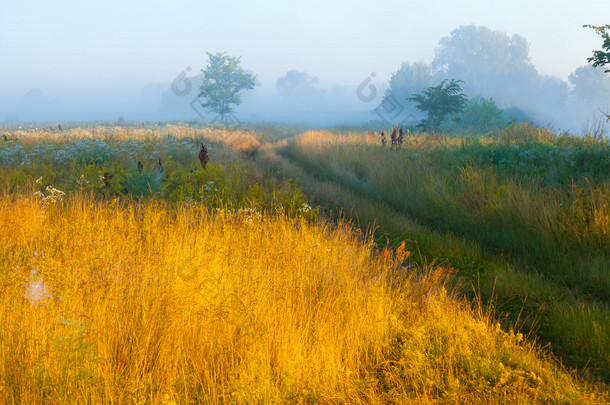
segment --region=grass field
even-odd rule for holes
[[[608,142],[567,136],[556,136],[528,125],[521,125],[506,130],[495,138],[468,138],[415,135],[406,137],[403,145],[396,148],[383,147],[378,139],[364,133],[335,134],[328,132],[308,132],[294,140],[276,145],[269,153],[286,159],[286,175],[299,178],[317,202],[331,209],[338,207],[349,213],[364,227],[378,226],[378,240],[397,244],[405,240],[409,248],[423,253],[422,261],[440,261],[454,267],[465,288],[494,303],[513,325],[517,323],[527,333],[533,332],[568,364],[583,367],[607,381],[610,376],[610,314],[608,306],[610,286],[610,201],[608,173],[610,150]],[[325,198],[318,190],[328,190],[331,184],[333,189]]]
[[[605,267],[603,228],[590,235],[584,219],[573,249],[556,261],[557,273],[538,265],[547,257],[527,254],[487,230],[473,235],[474,223],[442,216],[463,214],[458,197],[479,181],[459,183],[457,174],[450,190],[432,180],[451,171],[451,161],[433,165],[434,153],[473,155],[496,145],[444,139],[429,147],[403,146],[402,150],[386,150],[367,134],[308,133],[294,140],[273,142],[274,134],[176,126],[139,128],[101,127],[71,128],[64,131],[0,130],[0,322],[0,403],[125,403],[144,404],[245,403],[607,403],[608,391],[593,378],[606,378],[607,297],[596,282]],[[512,297],[515,307],[503,310],[509,314],[524,310],[523,297],[546,306],[531,319],[507,323],[488,302],[494,282],[498,304]],[[588,357],[590,366],[579,376],[563,368],[551,353],[533,342],[537,333],[580,361]],[[456,191],[421,213],[407,186],[419,178],[438,193]],[[603,175],[589,179],[591,190],[576,187],[587,210],[602,203]],[[568,264],[582,255],[598,261],[600,275],[584,274],[578,279]],[[556,235],[552,246],[539,245],[540,254],[561,254],[571,235]],[[361,222],[352,224],[325,213],[341,206]],[[538,191],[526,176],[505,194]],[[204,168],[197,156],[202,143],[208,147],[209,161]],[[526,337],[515,326],[538,324],[540,329]],[[512,175],[489,171],[495,182],[514,181]],[[428,188],[420,188],[423,208],[434,200]],[[481,299],[464,294],[475,278]],[[584,339],[585,327],[599,328],[599,337]],[[559,333],[573,328],[577,336],[560,339]],[[378,224],[378,231],[367,236],[367,225]],[[423,215],[447,206],[446,214]],[[543,237],[532,231],[534,242]]]

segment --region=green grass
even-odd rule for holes
[[[310,146],[279,139],[289,134],[286,128],[270,128],[266,145],[255,132],[196,127],[147,125],[140,127],[75,127],[62,131],[20,130],[0,131],[0,241],[0,282],[0,319],[6,327],[0,333],[0,402],[13,403],[373,403],[596,403],[607,401],[606,388],[570,374],[533,341],[553,341],[552,350],[578,366],[589,360],[588,374],[604,378],[607,309],[593,300],[594,294],[571,289],[472,238],[414,218],[387,199],[370,179],[371,165],[365,160],[309,163],[313,155],[297,154]],[[316,153],[360,153],[376,147],[369,137],[349,134],[327,138]],[[409,139],[425,150],[455,140]],[[202,142],[208,145],[210,161],[204,169],[196,156]],[[379,174],[399,151],[380,150]],[[341,219],[348,214],[354,221],[350,226]],[[590,264],[603,269],[603,260]],[[521,332],[532,329],[525,341]],[[561,335],[571,325],[578,329]]]
[[[524,143],[515,143],[516,134],[496,140],[413,136],[398,150],[383,148],[364,135],[340,135],[308,133],[294,141],[281,143],[276,147],[275,166],[284,168],[287,177],[297,177],[310,198],[331,210],[341,208],[364,227],[377,226],[382,242],[417,241],[409,247],[422,253],[422,260],[446,262],[456,268],[468,295],[473,289],[487,302],[493,301],[508,322],[517,322],[534,337],[545,343],[569,365],[583,368],[606,381],[610,378],[610,311],[608,307],[610,284],[609,202],[608,185],[603,168],[609,162],[608,143],[568,137],[550,137],[545,132],[535,140],[528,134]]]

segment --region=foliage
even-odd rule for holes
[[[360,134],[309,133],[298,145],[311,155],[311,176],[294,175],[300,182],[275,177],[278,172],[293,173],[292,167],[267,144],[253,159],[243,157],[244,145],[257,140],[256,133],[180,126],[145,128],[123,127],[68,128],[61,134],[30,130],[9,131],[0,148],[0,268],[0,403],[132,403],[136,404],[221,403],[604,403],[609,397],[566,372],[510,324],[500,325],[481,306],[473,308],[455,295],[446,282],[454,258],[477,266],[483,289],[495,279],[502,295],[528,282],[532,299],[547,304],[554,328],[573,329],[565,336],[596,364],[607,357],[607,313],[581,295],[563,295],[554,280],[540,280],[532,290],[531,279],[487,259],[494,254],[450,232],[435,232],[380,248],[349,224],[319,218],[300,188],[318,189],[314,197],[335,207],[343,205],[368,201],[370,223],[391,224],[404,237],[414,223],[387,205],[422,200],[430,212],[460,211],[463,200],[487,238],[486,220],[497,226],[493,206],[529,187],[497,187],[502,178],[466,169],[468,161],[476,169],[497,163],[495,154],[521,160],[505,167],[532,165],[557,144],[518,144],[537,153],[513,153],[514,144],[499,143],[491,151],[478,141],[407,134],[403,145],[390,152],[376,146],[377,138]],[[580,202],[573,206],[563,199],[571,229],[584,240],[574,244],[604,243],[606,189],[595,193],[576,187],[571,198]],[[585,167],[568,167],[580,174],[593,165],[605,173],[603,144],[567,137],[561,145],[586,153]],[[348,187],[324,180],[324,173],[349,177]],[[210,160],[203,171],[197,153],[206,144]],[[427,243],[437,237],[435,260],[425,258]],[[463,216],[454,215],[446,226],[470,226]],[[526,212],[526,205],[517,205],[523,214],[547,212],[539,203]],[[349,188],[370,181],[360,194],[349,193]],[[600,261],[599,280],[602,286],[607,269]],[[449,185],[428,176],[434,169]],[[500,212],[510,219],[519,216],[509,210]],[[580,162],[580,157],[566,156],[561,159]],[[552,171],[552,163],[539,170]]]
[[[527,122],[531,122],[532,120],[530,116],[523,110],[519,108],[513,106],[508,108],[503,109],[502,115],[505,121],[510,123]]]
[[[161,196],[163,189],[163,172],[153,165],[147,163],[144,167],[139,167],[134,162],[129,168],[125,177],[124,186],[125,193],[138,197],[146,196]]]
[[[517,123],[512,123],[498,133],[497,138],[500,142],[509,143],[538,143],[549,142],[555,137],[552,131],[547,128],[540,128],[528,122],[519,122]]]
[[[565,110],[569,94],[567,83],[556,78],[540,74],[531,61],[530,46],[527,40],[518,34],[509,36],[506,32],[492,30],[486,27],[472,24],[454,29],[449,36],[441,38],[439,45],[435,50],[435,55],[432,66],[438,78],[459,78],[465,81],[464,92],[469,95],[480,95],[486,98],[493,97],[499,106],[516,106],[529,112],[542,114],[551,113],[556,116],[561,116]]]
[[[310,76],[308,73],[294,70],[290,70],[283,76],[279,78],[276,83],[276,88],[285,100],[296,101],[303,98],[319,96],[321,92],[315,87],[319,82],[319,78]]]
[[[430,66],[425,63],[421,62],[412,63],[408,62],[403,62],[398,70],[393,73],[389,82],[389,86],[386,90],[381,105],[382,107],[385,102],[401,103],[413,94],[425,90],[433,84],[433,74]],[[415,117],[420,115],[412,103],[405,103],[401,106],[406,110],[404,114],[409,114]]]
[[[407,99],[417,103],[416,108],[427,113],[427,118],[421,121],[419,127],[425,131],[437,131],[445,120],[462,112],[468,103],[468,98],[463,92],[462,94],[460,84],[464,81],[452,79],[446,86],[446,80],[444,80],[437,86],[431,87],[418,94],[414,94]]]
[[[569,81],[571,86],[571,96],[580,103],[582,103],[589,112],[610,107],[610,76],[606,75],[601,68],[596,68],[590,65],[578,67],[569,77]]]
[[[379,240],[393,242],[404,240],[420,253],[422,263],[438,259],[456,268],[458,283],[468,286],[474,283],[481,298],[498,304],[511,325],[518,323],[545,343],[551,342],[554,352],[571,366],[584,367],[587,363],[590,371],[606,382],[610,375],[610,327],[598,327],[610,318],[610,279],[608,275],[610,263],[610,145],[607,140],[564,134],[556,135],[551,130],[520,122],[501,131],[498,138],[429,136],[425,134],[408,134],[402,147],[390,151],[371,143],[371,137],[364,133],[345,134],[340,138],[327,133],[310,134],[278,150],[282,155],[302,169],[292,171],[309,194],[316,195],[327,209],[335,207],[352,213],[352,218],[365,229],[375,227]],[[568,314],[570,321],[557,321]]]
[[[497,106],[492,98],[486,99],[480,96],[476,96],[464,109],[464,111],[458,116],[460,127],[479,134],[486,133],[499,129],[505,125],[505,121],[503,117],[503,110],[497,107]]]
[[[443,37],[439,42],[439,46],[435,51],[435,57],[432,64],[434,68],[440,70],[447,75],[468,78],[468,83],[477,86],[486,83],[479,80],[487,80],[489,76],[510,76],[516,73],[523,74],[528,72],[532,73],[534,68],[529,56],[529,45],[526,39],[518,34],[510,37],[505,33],[500,31],[494,31],[486,27],[472,24],[454,29],[448,37]],[[487,74],[477,80],[476,75],[483,72]],[[477,70],[471,71],[474,66]]]
[[[442,267],[415,267],[404,247],[379,253],[342,222],[331,228],[323,221],[312,223],[246,208],[233,212],[221,208],[212,212],[185,202],[171,204],[151,199],[140,202],[96,200],[77,193],[58,206],[44,207],[26,194],[1,194],[0,199],[0,318],[4,322],[0,332],[0,399],[1,403],[68,404],[124,402],[138,404],[229,403],[427,403],[431,402],[492,403],[597,403],[606,400],[541,356],[519,331],[508,330],[457,300],[441,284],[448,271]]]
[[[601,67],[610,64],[610,32],[606,32],[606,30],[610,31],[610,25],[606,24],[608,25],[602,26],[598,26],[586,25],[583,27],[593,28],[599,36],[600,35],[604,41],[602,46],[602,50],[597,50],[593,52],[593,56],[587,59],[588,62],[593,62],[592,67]],[[610,121],[610,115],[606,114],[606,116]],[[610,69],[604,71],[607,73],[610,72]]]
[[[226,131],[219,129],[170,126],[157,132],[146,129],[123,127],[102,127],[66,129],[61,139],[42,131],[16,131],[0,144],[0,183],[8,183],[12,189],[40,180],[40,193],[46,193],[45,187],[54,187],[63,192],[89,192],[100,198],[134,197],[143,198],[155,197],[175,201],[189,201],[194,204],[203,204],[210,208],[234,208],[252,204],[260,211],[274,210],[280,205],[285,213],[292,216],[307,202],[297,185],[288,181],[280,182],[265,175],[250,162],[241,160],[242,154],[249,154],[260,145],[255,133],[244,131]],[[313,209],[308,215],[315,214]]]
[[[244,90],[250,90],[254,88],[255,84],[255,76],[250,73],[245,71],[240,65],[240,58],[229,56],[223,53],[212,54],[207,51],[209,62],[205,69],[202,69],[203,77],[199,95],[205,99],[202,106],[219,114],[223,123],[227,114],[233,112],[233,105],[240,105],[242,101],[240,93]]]
[[[530,58],[528,41],[523,37],[518,35],[509,36],[501,31],[494,31],[486,27],[471,25],[460,27],[452,31],[450,35],[441,39],[431,66],[445,77],[458,77],[466,81],[465,89],[468,94],[480,94],[486,97],[492,96],[503,104],[514,104],[518,99],[518,94],[512,94],[513,91],[523,91],[523,85],[536,79],[537,75],[535,68]]]
[[[590,28],[594,30],[597,34],[601,36],[604,41],[602,45],[602,50],[593,51],[593,56],[587,59],[588,62],[593,62],[593,67],[601,67],[610,64],[610,25],[606,24],[608,25],[602,26],[584,25],[584,27]],[[610,70],[606,70],[605,72],[610,72]],[[609,32],[605,31],[608,30]]]

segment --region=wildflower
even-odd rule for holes
[[[403,130],[402,126],[401,126],[399,131],[399,135],[397,140],[397,144],[400,145],[402,145],[404,141],[404,137],[405,133]]]
[[[31,278],[26,288],[24,293],[24,297],[34,304],[39,303],[51,297],[48,286],[40,279]]]
[[[49,202],[55,203],[59,201],[63,201],[63,197],[66,196],[64,192],[49,185],[46,188],[47,195],[44,199],[51,201]]]
[[[88,182],[85,178],[83,174],[82,173],[78,181],[77,179],[77,184],[81,186],[88,184]]]
[[[205,169],[206,166],[209,160],[208,149],[207,151],[207,146],[201,143],[201,147],[198,156],[201,166]]]
[[[45,188],[45,193],[38,191],[34,193],[34,196],[41,198],[43,204],[52,203],[56,203],[64,200],[65,193],[61,190],[57,189],[50,185]]]
[[[103,176],[100,176],[104,183],[105,187],[109,188],[110,186],[110,182],[114,176],[114,174],[106,173],[105,172]]]
[[[301,214],[304,214],[309,212],[313,208],[306,203],[304,203],[301,207],[297,209],[297,212]]]

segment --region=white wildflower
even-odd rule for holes
[[[297,212],[303,214],[307,213],[312,210],[312,207],[310,206],[306,203],[304,203],[301,207],[297,209]]]
[[[42,302],[51,297],[48,286],[40,279],[31,278],[25,290],[24,295],[30,302],[34,304]]]

